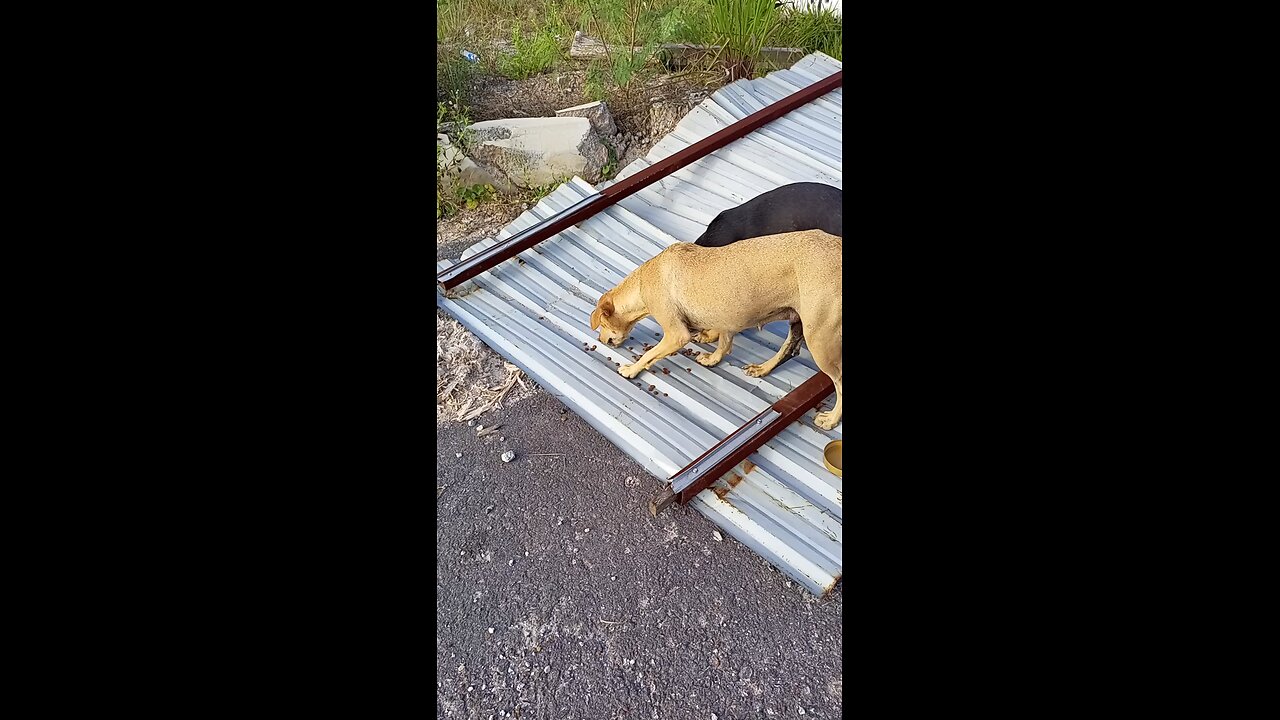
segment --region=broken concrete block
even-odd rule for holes
[[[584,117],[588,119],[596,133],[602,138],[611,138],[618,133],[616,126],[606,103],[602,101],[594,102],[555,111],[556,117]]]
[[[443,184],[447,187],[467,187],[475,185],[492,185],[497,189],[507,181],[501,175],[489,171],[479,166],[462,152],[445,134],[437,134],[437,143],[440,149],[438,156],[438,175],[442,176]]]
[[[589,120],[583,117],[541,117],[508,119],[480,122],[469,126],[473,139],[471,158],[480,168],[506,181],[492,184],[502,192],[512,192],[516,189],[548,184],[556,180],[577,175],[590,182],[599,182],[601,170],[608,160],[607,149],[593,130]]]

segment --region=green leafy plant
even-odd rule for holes
[[[494,197],[494,189],[488,185],[456,188],[452,191],[447,189],[448,179],[461,155],[446,164],[444,146],[437,138],[437,175],[436,179],[437,219],[447,216],[461,207],[475,208],[480,202]],[[468,110],[456,94],[450,102],[437,102],[437,135],[444,134],[450,138],[450,144],[463,154],[470,152],[474,142],[474,133],[467,127],[471,124]]]
[[[524,79],[551,69],[560,62],[563,51],[561,43],[549,28],[540,29],[528,36],[523,35],[520,23],[514,23],[512,29],[512,42],[514,53],[499,60],[500,69],[503,75],[513,79]]]
[[[527,188],[521,193],[520,200],[531,205],[536,203],[546,196],[550,194],[563,184],[569,181],[569,177],[562,176],[554,178],[550,183],[542,185],[531,186]]]
[[[606,142],[604,145],[608,154],[608,161],[602,167],[601,172],[601,176],[606,179],[612,178],[618,169],[618,159],[617,154],[613,146]]]
[[[608,92],[608,82],[604,63],[592,63],[587,67],[584,91],[587,98],[592,101],[606,100]]]
[[[605,96],[605,85],[610,85],[624,95],[630,96],[635,79],[654,56],[662,43],[670,41],[686,30],[686,14],[691,6],[691,0],[681,0],[675,3],[649,0],[587,0],[580,22],[591,36],[601,42],[606,57],[593,62],[588,71],[587,96],[595,101]]]
[[[496,198],[496,190],[492,185],[486,184],[477,184],[477,185],[458,187],[455,194],[460,202],[468,209],[474,209],[482,202]]]

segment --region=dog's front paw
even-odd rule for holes
[[[762,364],[758,365],[754,364],[745,366],[744,370],[747,375],[753,377],[762,377],[768,374],[773,368]]]
[[[818,413],[815,417],[815,424],[819,427],[825,430],[832,430],[840,421],[841,415],[833,411],[828,412]]]
[[[624,377],[630,379],[635,377],[643,371],[643,367],[638,363],[635,364],[620,366],[617,372]]]
[[[719,363],[722,358],[717,358],[714,354],[706,353],[700,353],[694,358],[698,363],[704,366],[713,367]]]

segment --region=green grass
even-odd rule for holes
[[[541,30],[561,35],[567,44],[575,30],[585,30],[580,22],[586,6],[586,0],[437,0],[437,42],[460,42],[479,55],[478,48],[495,41],[509,41],[513,24],[519,23],[536,33]]]
[[[775,7],[775,0],[437,0],[437,41],[456,57],[463,48],[480,55],[480,63],[467,68],[460,59],[447,61],[454,66],[442,74],[451,91],[464,88],[473,70],[521,80],[563,65],[575,30],[604,41],[610,47],[610,56],[594,63],[594,79],[589,81],[588,99],[601,99],[613,92],[625,92],[641,69],[652,62],[656,46],[669,41],[716,46],[721,49],[716,61],[736,78],[758,75],[769,69],[761,56],[761,47],[799,47],[807,52],[820,51],[842,60],[842,30],[840,19],[829,10],[796,11],[789,5]]]
[[[519,80],[550,70],[560,63],[567,43],[557,38],[553,31],[546,28],[540,29],[529,35],[522,34],[519,23],[512,28],[511,42],[514,49],[514,54],[501,56],[498,62],[501,74],[507,77]]]
[[[633,91],[637,77],[654,73],[654,57],[661,43],[678,42],[718,47],[719,53],[705,61],[727,69],[732,78],[755,77],[771,69],[760,53],[763,47],[796,47],[808,52],[820,51],[842,61],[842,21],[830,11],[796,11],[788,5],[775,8],[775,0],[437,0],[437,99],[451,102],[439,106],[438,121],[469,125],[464,101],[481,74],[498,75],[520,80],[567,65],[580,70],[585,65],[567,60],[567,51],[576,30],[607,43],[610,57],[586,64],[585,100],[627,100],[643,103],[647,96]],[[491,199],[492,192],[479,187],[443,190],[437,177],[438,216]],[[529,190],[526,200],[533,201],[559,184]],[[480,56],[475,64],[461,57],[462,49]],[[469,138],[451,138],[456,145],[464,146]]]
[[[702,35],[701,43],[719,46],[722,50],[722,64],[729,71],[730,80],[753,77],[760,60],[762,48],[772,46],[784,16],[775,6],[775,0],[710,0],[709,12],[694,26]]]
[[[437,67],[437,101],[466,96],[480,71],[476,64],[469,61],[461,56],[461,47],[455,44],[440,44],[438,48]]]
[[[465,37],[467,15],[462,3],[458,2],[437,2],[437,42],[441,43],[453,41]]]
[[[800,12],[788,11],[784,13],[782,22],[777,31],[777,45],[783,47],[800,47],[808,53],[818,51],[823,52],[838,60],[842,60],[842,20],[829,10]]]

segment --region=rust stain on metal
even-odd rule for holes
[[[745,460],[743,464],[743,468],[744,474],[748,474],[754,470],[757,466],[749,460]]]
[[[827,374],[819,372],[807,380],[747,423],[743,429],[772,412],[779,413],[768,421],[764,428],[711,467],[704,470],[686,487],[678,493],[679,503],[684,504],[708,487],[719,477],[737,465],[826,397],[836,390]],[[670,478],[673,485],[678,484],[681,478],[703,459],[714,452],[732,436],[732,434],[717,443]]]
[[[724,499],[726,495],[740,483],[744,480],[743,476],[731,472],[725,476],[724,480],[728,483],[728,487],[721,486],[714,488],[714,492],[719,498]]]

